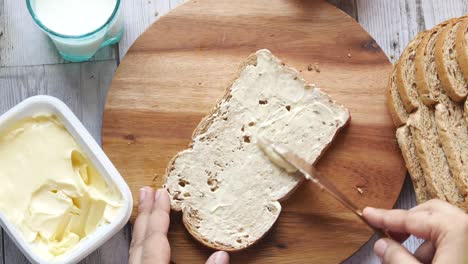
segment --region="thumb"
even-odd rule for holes
[[[211,255],[207,261],[206,264],[229,264],[229,254],[223,251],[218,251]]]
[[[415,264],[420,264],[420,262],[405,248],[400,244],[390,239],[383,238],[385,239],[380,239],[376,242],[374,246],[374,250],[377,256],[381,259],[384,264],[396,264],[400,263]]]

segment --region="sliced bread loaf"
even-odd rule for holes
[[[434,111],[430,109],[421,102],[418,111],[410,115],[408,122],[414,141],[416,152],[418,157],[424,174],[426,178],[427,187],[433,198],[438,198],[449,202],[465,210],[468,209],[465,199],[459,192],[453,176],[449,168],[448,161],[442,148],[438,133],[436,128]]]
[[[462,24],[463,20],[461,19],[455,19],[450,24],[443,28],[436,41],[435,50],[435,60],[437,72],[443,88],[447,93],[451,99],[457,102],[463,101],[466,97],[468,93],[468,83],[463,74],[461,67],[456,58],[457,56],[457,49],[455,48],[457,31]]]
[[[396,65],[396,75],[397,87],[404,106],[407,112],[410,113],[417,109],[418,105],[418,92],[416,87],[415,74],[415,65],[416,51],[418,47],[426,33],[427,32],[420,32],[408,45],[406,49],[405,49]]]
[[[395,70],[393,70],[388,83],[388,96],[389,108],[392,119],[396,127],[398,127],[404,125],[407,121],[409,115],[406,111],[404,107],[397,88],[396,81]]]
[[[169,165],[166,174],[166,187],[171,197],[171,205],[174,210],[182,211],[184,224],[190,234],[206,246],[220,250],[233,251],[248,247],[260,239],[273,226],[281,211],[279,200],[283,199],[297,187],[302,180],[299,176],[289,174],[272,163],[256,143],[258,136],[287,145],[310,163],[314,163],[333,139],[339,129],[343,127],[349,119],[349,112],[343,107],[333,102],[326,94],[306,83],[298,75],[297,71],[285,66],[267,50],[260,50],[251,56],[241,70],[239,76],[229,88],[212,113],[202,120],[193,135],[191,146],[178,154]]]
[[[398,128],[396,132],[396,137],[404,159],[409,173],[412,180],[416,196],[416,200],[418,204],[422,203],[432,198],[426,186],[426,181],[416,151],[412,136],[409,127],[406,125],[403,126]]]
[[[437,74],[435,59],[435,45],[440,33],[452,20],[447,20],[434,28],[425,35],[417,49],[415,61],[415,81],[418,92],[423,103],[429,106],[436,104],[438,101],[439,96],[442,90],[441,84]]]
[[[460,24],[456,33],[456,41],[455,43],[456,57],[459,64],[466,80],[468,80],[468,17],[464,17],[460,23],[462,24]]]
[[[463,118],[463,106],[453,102],[447,98],[446,102],[442,102],[436,105],[435,114],[437,129],[444,152],[446,154],[448,163],[457,185],[459,191],[464,197],[468,197],[468,130]]]

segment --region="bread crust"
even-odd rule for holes
[[[415,75],[416,87],[421,99],[425,105],[430,106],[435,105],[438,101],[438,95],[433,93],[430,88],[430,84],[428,82],[427,74],[425,68],[425,59],[429,52],[428,45],[431,39],[437,37],[441,30],[453,21],[455,19],[451,19],[441,23],[428,32],[423,38],[420,44],[417,48],[416,52],[415,65]]]
[[[405,125],[397,129],[396,134],[397,141],[402,153],[402,155],[405,161],[408,172],[412,181],[416,196],[416,200],[418,204],[420,204],[431,199],[431,195],[427,189],[425,177],[423,172],[418,158],[416,154],[416,151],[411,133],[409,127]]]
[[[468,159],[468,150],[467,146],[468,142],[468,132],[466,127],[462,125],[456,125],[453,121],[457,122],[458,118],[463,119],[463,109],[460,105],[456,105],[456,108],[450,110],[442,103],[436,104],[435,114],[435,118],[438,134],[451,171],[457,185],[459,192],[466,198],[468,195],[468,167],[464,164]],[[451,120],[453,116],[458,116],[457,120]]]
[[[426,183],[422,190],[433,197],[448,201],[468,212],[468,171],[466,167],[467,154],[466,149],[468,122],[468,103],[462,95],[458,97],[458,102],[453,98],[456,91],[449,92],[451,87],[447,87],[447,82],[452,81],[452,75],[448,76],[448,70],[457,70],[456,77],[459,83],[461,75],[466,80],[468,50],[465,35],[467,28],[468,16],[450,19],[441,23],[425,34],[416,49],[414,74],[416,87],[418,93],[416,110],[408,115],[405,120],[397,110],[402,108],[401,103],[392,96],[391,77],[388,84],[389,108],[397,130],[397,137],[408,169],[417,170],[409,173],[418,175],[417,164],[410,160],[409,147],[401,144],[408,144],[407,135],[411,135],[411,140],[415,150],[417,159]],[[408,58],[408,51],[417,41],[413,40],[395,65],[393,71],[397,70],[398,91],[404,91],[405,79],[407,86],[411,78],[411,68],[406,69],[406,76],[402,75],[405,62]],[[444,62],[443,53],[447,57],[447,48],[453,48],[453,44],[458,55],[451,60],[447,67]],[[424,200],[427,195],[421,192],[416,178],[411,175],[418,201]],[[410,129],[403,133],[403,122]],[[445,42],[449,32],[451,37],[449,43]],[[452,29],[455,24],[457,25],[456,32]],[[463,91],[458,83],[459,92]],[[459,62],[453,62],[455,58]],[[442,75],[440,71],[446,71]]]
[[[443,28],[436,41],[435,50],[435,59],[436,67],[440,81],[441,81],[442,87],[447,93],[451,99],[457,102],[463,101],[466,97],[467,93],[459,93],[455,86],[450,79],[449,72],[446,65],[444,58],[444,45],[447,39],[449,33],[455,25],[461,21],[459,17],[458,19],[454,19],[450,21],[449,25]]]
[[[468,30],[468,18],[467,16],[460,18],[462,19],[461,24],[458,29],[456,35],[456,39],[455,48],[457,52],[457,60],[462,70],[465,79],[468,83],[468,44],[466,40],[465,35]]]
[[[397,128],[405,124],[406,124],[408,118],[408,114],[402,105],[403,104],[397,89],[392,87],[394,85],[393,83],[395,78],[395,70],[393,70],[389,78],[387,88],[387,95],[388,103],[390,114],[394,124]],[[403,109],[398,109],[398,108],[402,108]]]
[[[416,88],[411,85],[409,85],[404,81],[405,75],[405,69],[408,65],[412,63],[414,68],[415,55],[415,51],[421,42],[422,38],[428,33],[425,31],[419,33],[408,45],[401,56],[399,60],[395,65],[396,71],[396,79],[398,91],[400,95],[402,101],[405,108],[408,113],[414,112],[418,107],[418,99],[417,101],[418,94]]]
[[[468,208],[468,203],[460,193],[455,183],[454,177],[451,171],[446,157],[441,145],[440,139],[437,133],[434,110],[422,105],[417,112],[413,113],[408,122],[412,136],[413,135],[416,152],[426,179],[428,190],[432,197],[441,199],[449,202],[461,208],[466,211]]]
[[[257,55],[254,53],[249,55],[247,59],[239,68],[236,75],[227,87],[223,96],[218,101],[213,109],[204,117],[203,117],[198,125],[195,129],[192,135],[192,139],[193,139],[206,132],[213,123],[215,115],[219,112],[221,103],[229,101],[232,87],[234,83],[240,76],[244,69],[249,66],[257,64]],[[182,221],[185,227],[190,234],[192,236],[204,246],[214,250],[221,250],[229,252],[234,252],[241,251],[257,243],[266,235],[267,235],[275,223],[280,214],[278,214],[275,220],[271,224],[268,229],[260,238],[241,248],[235,248],[228,245],[220,244],[222,243],[211,242],[200,237],[198,232],[195,231],[189,221],[187,212],[184,211],[185,209],[179,206],[175,206],[171,205],[172,210],[182,212]],[[281,209],[281,202],[287,199],[290,195],[296,191],[305,180],[306,178],[302,177],[289,192],[285,194],[276,201],[280,211]],[[339,127],[334,135],[333,139],[322,150],[316,161],[318,161],[320,158],[329,147],[338,134],[340,130],[344,128],[350,121],[351,117],[348,110],[347,110],[349,117],[346,123]],[[169,174],[174,167],[175,162],[183,151],[181,151],[174,156],[169,163],[164,176],[166,182]],[[188,149],[192,148],[193,140],[189,144]]]

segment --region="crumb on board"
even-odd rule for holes
[[[351,58],[352,57],[351,53],[349,53],[347,54],[348,58]]]
[[[356,189],[358,192],[358,193],[362,195],[364,192],[362,188],[358,187],[356,187]]]
[[[318,73],[320,73],[321,69],[320,71],[319,64],[317,63],[315,63],[314,66],[315,71]]]
[[[308,71],[312,71],[313,69],[313,68],[312,64],[309,64],[307,68]]]

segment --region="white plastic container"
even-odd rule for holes
[[[49,113],[56,115],[81,148],[85,155],[93,164],[105,180],[116,185],[122,196],[123,205],[119,214],[111,223],[100,227],[93,233],[83,240],[69,252],[53,260],[45,260],[34,252],[29,243],[25,240],[21,231],[17,229],[15,225],[9,222],[0,210],[0,223],[2,226],[27,258],[33,263],[48,263],[52,264],[65,263],[76,263],[90,254],[103,244],[119,231],[128,221],[130,217],[133,204],[132,196],[129,187],[98,144],[70,109],[61,101],[55,97],[47,96],[35,96],[27,99],[15,106],[0,117],[0,132],[16,122],[24,118],[39,114]]]

